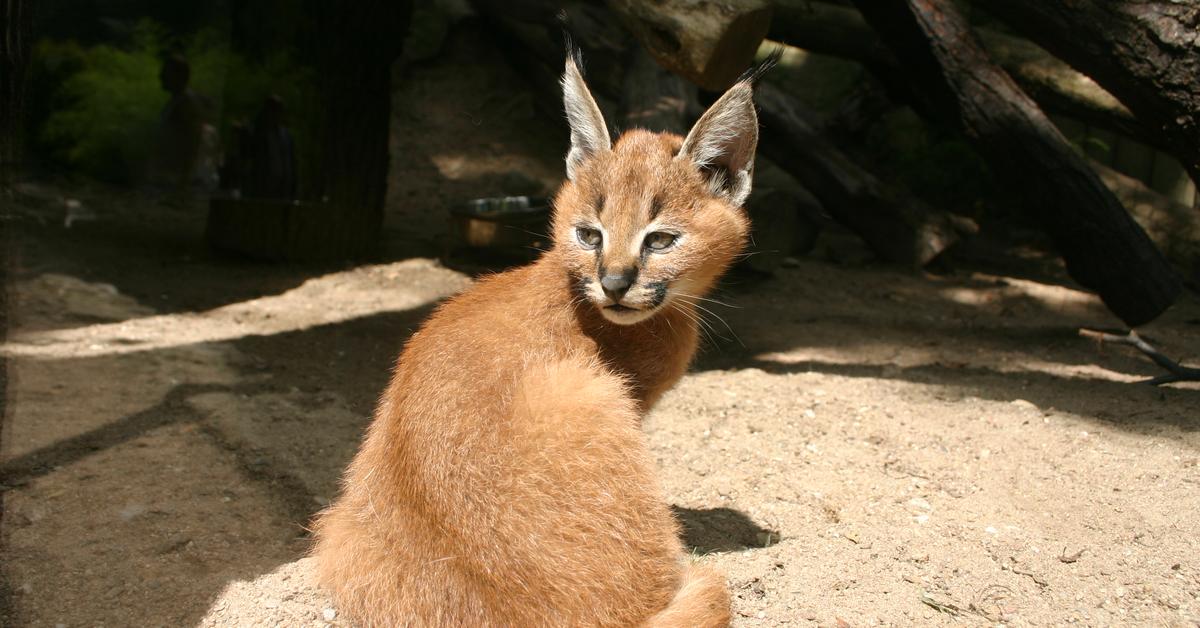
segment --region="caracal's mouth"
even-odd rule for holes
[[[647,319],[654,315],[659,308],[655,306],[650,306],[643,308],[629,306],[617,303],[611,303],[600,308],[603,317],[611,322],[622,325],[629,325],[637,323]]]

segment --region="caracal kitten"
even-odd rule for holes
[[[735,84],[700,119],[686,137],[632,129],[613,144],[600,111],[569,54],[562,83],[571,133],[566,180],[554,199],[553,246],[531,265],[489,277],[440,307],[406,345],[360,449],[345,474],[342,495],[315,521],[317,571],[345,616],[365,626],[537,627],[542,626],[726,626],[729,621],[729,597],[723,576],[687,557],[640,427],[641,416],[684,374],[697,346],[697,303],[743,248],[749,225],[742,206],[749,193],[758,132],[750,78]]]

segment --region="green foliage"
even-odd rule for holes
[[[130,51],[103,45],[84,49],[73,42],[42,41],[35,47],[35,59],[50,72],[68,72],[52,97],[52,112],[46,120],[39,139],[47,144],[55,158],[74,169],[108,180],[125,180],[135,165],[145,163],[153,146],[158,113],[168,97],[158,84],[162,33],[148,23],[144,23],[136,29]]]
[[[48,111],[35,138],[41,151],[62,168],[104,180],[126,182],[136,179],[155,155],[160,114],[169,96],[159,83],[159,71],[169,51],[167,32],[155,22],[143,19],[123,46],[103,44],[85,48],[76,43],[44,40],[36,45],[34,53],[35,80],[49,87]],[[304,121],[310,120],[311,71],[294,63],[287,52],[277,52],[253,64],[230,50],[228,40],[219,31],[201,30],[185,40],[182,51],[191,68],[190,88],[212,103],[212,123],[218,124],[223,139],[228,138],[232,120],[253,119],[267,95],[278,94],[288,106],[288,114],[297,143],[302,141]]]

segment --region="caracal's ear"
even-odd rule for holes
[[[586,85],[580,72],[577,51],[569,49],[561,82],[563,89],[564,105],[570,128],[571,145],[566,160],[567,178],[573,180],[584,162],[594,155],[611,150],[611,140],[600,110]]]
[[[691,160],[703,173],[713,194],[726,197],[731,204],[741,206],[750,194],[755,153],[758,137],[758,123],[753,100],[752,80],[744,79],[735,84],[710,107],[696,123],[686,137],[677,158]]]

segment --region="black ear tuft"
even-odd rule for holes
[[[567,54],[574,62],[576,67],[582,76],[584,74],[582,50],[575,45],[573,38],[569,29],[568,16],[565,10],[561,10],[557,15],[557,19],[560,23],[562,30],[563,46]]]
[[[776,45],[767,56],[759,63],[745,72],[739,77],[738,82],[748,82],[752,85],[757,84],[760,79],[780,62],[785,49],[783,45]]]

